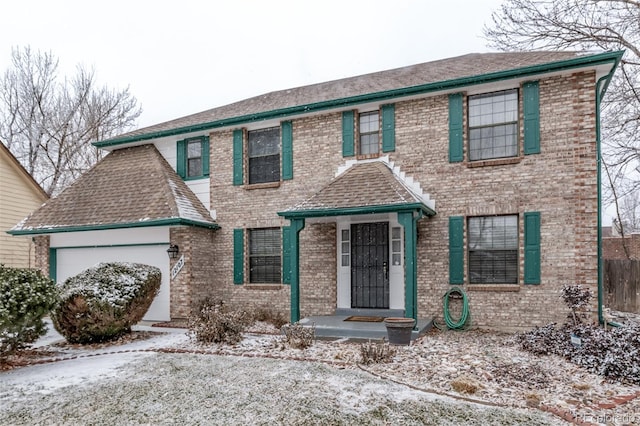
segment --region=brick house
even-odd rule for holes
[[[565,283],[580,283],[600,291],[599,102],[623,52],[588,54],[569,52],[511,52],[468,55],[266,94],[142,129],[95,144],[111,153],[77,182],[10,232],[37,236],[40,266],[61,280],[98,259],[128,259],[149,251],[148,264],[162,264],[167,282],[157,320],[186,317],[192,305],[208,295],[241,306],[264,306],[290,314],[292,322],[307,316],[351,312],[393,312],[416,318],[431,318],[442,313],[442,297],[453,285],[462,288],[467,296],[474,326],[524,328],[565,319],[566,313],[559,300],[559,289]],[[170,260],[164,251],[176,245],[179,255]]]

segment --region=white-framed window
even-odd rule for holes
[[[379,119],[379,111],[373,111],[369,112],[364,112],[359,114],[359,133],[358,154],[360,155],[379,154],[379,143],[380,137],[379,133],[380,129]]]
[[[468,237],[469,279],[471,284],[515,284],[518,280],[518,215],[506,215],[504,216],[485,216],[468,218]]]
[[[468,96],[469,143],[469,161],[509,157],[514,157],[518,155],[518,89]]]
[[[402,244],[402,227],[392,227],[391,232],[391,264],[394,266],[402,266],[402,255],[403,251]]]
[[[281,283],[282,260],[281,255],[282,251],[281,242],[281,228],[260,228],[256,229],[249,229],[249,283]]]
[[[255,184],[273,182],[278,182],[280,179],[280,127],[273,127],[264,129],[254,130],[248,132],[248,162],[249,184]]]
[[[342,229],[341,232],[341,266],[345,267],[346,266],[350,266],[350,256],[351,252],[350,243],[350,229]]]

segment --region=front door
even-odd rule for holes
[[[351,224],[351,234],[352,238],[351,249],[351,308],[366,308],[389,309],[389,254],[388,233],[389,225],[387,221],[386,222]]]

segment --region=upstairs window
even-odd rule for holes
[[[177,160],[176,169],[179,176],[186,180],[203,178],[209,176],[209,139],[205,136],[201,136],[182,140],[177,142]]]
[[[274,128],[261,129],[248,132],[248,158],[249,184],[256,184],[280,181],[280,127],[272,127]]]
[[[360,113],[359,116],[359,139],[358,154],[361,155],[378,154],[379,150],[379,132],[380,128],[379,123],[379,111],[372,111],[374,112]]]
[[[518,156],[518,89],[472,96],[468,97],[469,138],[469,161]]]
[[[469,278],[471,284],[516,284],[518,279],[518,216],[514,215],[503,216],[472,217],[468,219],[469,257]]]
[[[281,272],[282,268],[281,263],[281,228],[264,228],[260,229],[249,229],[249,267],[250,283],[282,283]]]

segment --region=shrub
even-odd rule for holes
[[[270,323],[278,329],[280,329],[289,322],[285,315],[268,307],[259,307],[254,310],[253,316],[253,321],[260,321]]]
[[[52,313],[54,327],[71,343],[91,343],[113,340],[131,331],[131,326],[140,321],[143,317],[159,291],[161,280],[160,268],[142,264],[114,262],[110,263],[102,263],[66,280],[61,287],[60,303]]]
[[[192,313],[188,321],[189,335],[197,341],[203,343],[217,343],[236,344],[242,340],[242,334],[251,322],[252,318],[244,311],[231,310],[221,301],[213,301],[207,298],[202,301]]]
[[[383,363],[390,362],[396,353],[396,349],[392,347],[382,339],[381,341],[373,342],[370,340],[366,343],[362,343],[360,348],[361,358],[361,362],[366,365],[374,363]]]
[[[57,292],[54,282],[37,271],[28,269],[6,267],[0,264],[0,358],[14,352],[24,348],[46,333],[46,326],[42,318],[54,307],[57,300]]]
[[[554,354],[564,357],[574,363],[581,366],[594,373],[623,382],[640,384],[640,325],[632,324],[608,330],[592,325],[585,324],[556,326],[553,324],[542,327],[538,327],[526,333],[518,334],[517,339],[522,349],[538,354]],[[580,345],[571,343],[572,335],[580,339]]]
[[[573,320],[574,325],[575,325],[585,322],[588,318],[588,312],[589,302],[593,296],[590,290],[580,285],[564,285],[561,291],[561,296],[565,304],[571,311],[568,318]]]
[[[312,346],[315,339],[315,325],[306,327],[299,323],[292,324],[289,324],[282,327],[282,331],[285,337],[285,343],[290,347],[297,349],[304,349]]]

